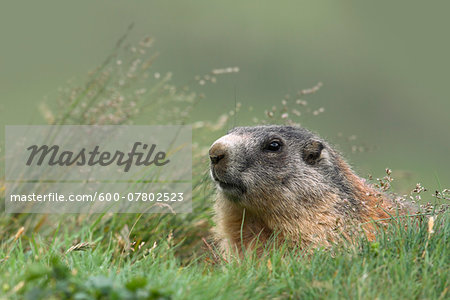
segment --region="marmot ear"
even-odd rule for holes
[[[307,142],[309,143],[304,147],[302,155],[305,162],[308,164],[312,165],[316,163],[320,159],[324,146],[322,142],[316,140],[312,140]]]

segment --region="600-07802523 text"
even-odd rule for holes
[[[124,200],[132,202],[132,201],[151,202],[180,202],[184,200],[184,193],[180,192],[131,192],[124,195],[120,193],[96,192],[92,194],[69,194],[67,195],[59,193],[35,194],[37,193],[25,194],[11,194],[9,198],[11,202],[80,202],[92,202],[97,201],[104,202],[119,201]]]

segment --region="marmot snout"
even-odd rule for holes
[[[225,249],[233,247],[239,250],[242,244],[246,247],[251,247],[258,241],[264,244],[275,231],[281,237],[299,242],[303,245],[314,244],[327,244],[337,240],[342,233],[335,230],[337,223],[369,222],[373,220],[389,218],[388,211],[393,209],[393,203],[389,198],[377,191],[356,175],[333,148],[318,136],[307,130],[299,127],[271,125],[273,126],[243,127],[235,128],[212,144],[209,152],[211,163],[211,176],[217,186],[217,197],[215,206],[216,216],[216,235]],[[369,235],[371,226],[366,226]]]

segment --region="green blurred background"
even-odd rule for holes
[[[318,93],[309,97],[311,105],[325,108],[323,115],[299,121],[305,126],[319,133],[344,150],[343,141],[337,137],[339,132],[347,136],[356,134],[358,143],[374,149],[363,153],[344,151],[344,155],[360,174],[382,176],[386,167],[391,168],[398,179],[397,190],[402,192],[421,182],[431,190],[442,188],[450,188],[450,111],[449,82],[450,58],[449,19],[450,2],[444,1],[328,1],[63,1],[3,1],[0,6],[0,125],[27,124],[43,124],[44,120],[37,110],[44,98],[56,98],[58,87],[64,86],[69,79],[85,79],[87,72],[103,61],[130,23],[136,23],[129,39],[136,40],[148,34],[156,39],[155,48],[160,54],[152,70],[162,72],[174,72],[174,82],[180,85],[191,82],[195,75],[205,74],[215,68],[238,66],[240,73],[220,77],[219,83],[205,88],[207,97],[194,113],[194,120],[214,120],[222,113],[234,109],[235,99],[246,107],[256,106],[254,113],[243,112],[233,121],[238,125],[250,124],[251,116],[261,117],[264,110],[280,103],[285,94],[294,94],[300,89],[311,87],[321,80],[324,85]]]

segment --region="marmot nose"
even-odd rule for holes
[[[219,163],[226,155],[226,150],[224,145],[220,143],[216,143],[210,148],[209,153],[210,159],[212,164],[215,165]]]

